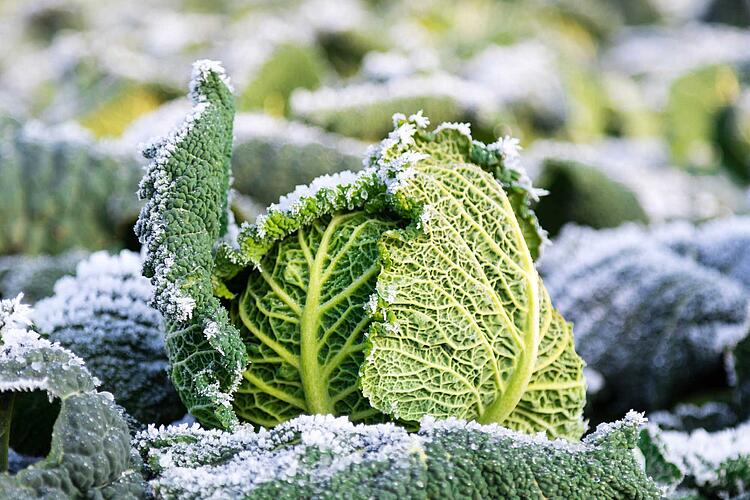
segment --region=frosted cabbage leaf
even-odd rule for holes
[[[471,148],[471,140],[460,127],[443,126],[430,134],[420,132],[410,141],[381,149],[378,161],[385,164],[403,153],[417,155],[417,160],[402,176],[393,200],[396,210],[414,221],[409,227],[386,232],[378,245],[383,268],[377,281],[377,297],[373,304],[377,321],[369,332],[370,350],[361,372],[363,391],[375,408],[411,422],[425,416],[470,418],[529,432],[543,431],[553,437],[579,438],[583,431],[581,413],[585,398],[583,363],[574,350],[571,327],[554,308],[536,270],[521,221],[503,187],[489,174],[470,162],[461,152]]]

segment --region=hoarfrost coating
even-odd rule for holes
[[[166,496],[195,496],[206,498],[260,494],[270,491],[285,492],[294,496],[342,495],[366,492],[375,496],[388,492],[411,498],[442,491],[464,476],[474,478],[458,487],[465,492],[525,497],[542,489],[551,496],[560,491],[586,491],[600,498],[615,498],[637,491],[645,498],[656,498],[656,489],[638,468],[632,453],[637,431],[646,421],[641,414],[630,412],[622,421],[601,426],[582,442],[546,439],[543,435],[529,435],[494,425],[485,425],[454,419],[439,420],[429,417],[422,419],[418,433],[411,433],[393,424],[354,425],[346,418],[327,415],[301,416],[270,429],[255,430],[249,425],[238,426],[232,433],[184,424],[165,428],[151,426],[137,435],[134,442],[152,476],[151,485],[158,494]],[[620,473],[616,475],[603,475],[604,467],[616,465]],[[548,476],[545,467],[568,473],[560,476]],[[573,479],[580,467],[587,471],[584,478]],[[498,480],[489,491],[484,481]],[[527,473],[537,478],[529,486]],[[482,473],[475,477],[471,473],[481,467]],[[534,463],[528,470],[519,464]],[[567,490],[574,482],[577,486],[572,490]]]

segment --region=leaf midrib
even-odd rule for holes
[[[309,280],[305,303],[300,316],[300,373],[308,411],[315,414],[335,414],[334,405],[328,390],[328,375],[324,367],[319,362],[320,343],[318,339],[318,333],[320,325],[322,285],[326,277],[324,266],[328,254],[331,238],[341,223],[357,214],[357,212],[341,215],[333,215],[323,235],[313,258],[309,273]],[[300,234],[300,240],[305,238]]]
[[[478,418],[479,423],[502,423],[517,406],[527,387],[533,374],[538,351],[540,323],[540,308],[538,284],[532,257],[523,237],[523,233],[513,211],[508,198],[504,194],[496,197],[487,196],[470,184],[469,188],[490,201],[502,204],[503,210],[512,228],[509,236],[515,240],[520,262],[519,267],[522,271],[526,281],[527,299],[527,314],[523,332],[523,343],[519,363],[508,379],[505,392],[497,397]],[[435,167],[449,174],[466,178],[464,174],[452,168]],[[468,220],[470,226],[477,225],[473,219],[465,211],[461,210]],[[492,294],[496,293],[492,288]]]

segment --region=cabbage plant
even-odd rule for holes
[[[151,160],[139,192],[147,201],[135,228],[148,252],[143,271],[155,284],[155,304],[168,322],[166,341],[174,383],[189,411],[205,424],[231,428],[240,420],[270,427],[302,414],[347,415],[353,422],[393,419],[417,423],[423,416],[468,418],[556,437],[579,438],[584,429],[581,413],[585,397],[581,360],[574,351],[570,326],[553,307],[533,263],[545,236],[529,206],[536,193],[517,163],[517,141],[506,137],[488,146],[472,139],[468,124],[445,123],[429,131],[429,120],[420,113],[394,116],[394,131],[368,153],[364,170],[323,176],[283,197],[253,224],[244,225],[235,236],[227,235],[233,101],[229,80],[216,62],[198,61],[190,88],[194,111],[180,128],[145,151]]]

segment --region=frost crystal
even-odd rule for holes
[[[231,433],[183,424],[169,427],[150,427],[136,435],[134,443],[152,477],[151,484],[158,496],[173,497],[221,498],[262,496],[271,492],[279,498],[378,498],[393,495],[403,498],[422,498],[426,491],[444,491],[456,488],[467,496],[480,497],[487,494],[487,482],[464,481],[466,476],[480,470],[488,483],[500,485],[500,491],[526,498],[541,492],[550,497],[560,490],[581,492],[586,498],[619,498],[618,492],[629,491],[642,498],[656,497],[656,489],[639,468],[632,453],[638,428],[645,422],[639,414],[630,413],[624,420],[598,428],[596,433],[580,442],[546,439],[542,434],[528,435],[494,425],[481,425],[452,418],[439,421],[431,417],[422,418],[419,432],[411,433],[393,424],[354,425],[343,417],[321,416],[301,416],[270,429],[253,430],[249,425],[240,425]],[[618,465],[619,474],[610,474],[613,463]]]
[[[494,143],[488,145],[487,148],[494,151],[498,151],[506,162],[509,167],[517,167],[520,160],[520,152],[521,148],[519,139],[506,135]]]
[[[146,422],[168,422],[185,413],[167,377],[168,365],[164,349],[165,326],[161,313],[149,306],[154,291],[148,279],[141,276],[142,258],[134,252],[124,251],[115,256],[101,250],[78,264],[75,277],[67,276],[56,282],[54,296],[38,302],[32,315],[34,322],[50,339],[59,343],[84,358],[90,371],[103,381],[103,389],[116,395],[118,403],[137,419]]]
[[[442,130],[451,129],[456,130],[460,133],[469,138],[471,138],[471,125],[468,123],[447,122],[439,125],[435,130],[436,134]]]
[[[737,427],[715,432],[708,432],[701,428],[689,433],[673,431],[665,431],[657,433],[657,437],[664,445],[665,459],[679,467],[685,474],[687,483],[696,485],[707,497],[726,498],[734,498],[750,490],[750,422]]]
[[[31,309],[30,305],[22,304],[23,294],[19,293],[14,299],[5,299],[0,301],[0,327],[5,335],[13,330],[25,330],[27,326],[31,325],[32,321],[30,317]],[[10,343],[4,336],[4,343]]]
[[[234,90],[229,78],[226,74],[223,65],[218,61],[205,59],[194,62],[190,81],[189,94],[192,101],[197,103],[204,102],[207,98],[204,94],[200,92],[200,87],[205,81],[211,73],[218,75],[222,82],[234,93]]]

